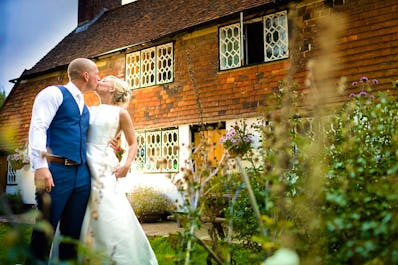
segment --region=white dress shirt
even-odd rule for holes
[[[32,169],[34,170],[45,167],[49,167],[46,159],[42,157],[42,153],[46,152],[47,131],[59,107],[63,101],[63,96],[61,90],[55,86],[49,86],[42,90],[36,97],[33,105],[29,136],[29,142],[31,150],[31,161]],[[84,106],[84,99],[80,90],[70,81],[68,84],[63,86],[73,95],[79,107],[81,114]]]

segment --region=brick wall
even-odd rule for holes
[[[174,48],[175,71],[174,75],[175,79],[173,83],[134,90],[134,96],[129,107],[136,128],[144,128],[165,127],[186,124],[200,123],[202,120],[206,122],[213,122],[233,118],[253,116],[256,111],[257,107],[264,104],[264,95],[271,92],[277,85],[278,80],[283,78],[289,60],[283,60],[267,64],[263,64],[226,71],[218,71],[218,33],[217,26],[188,36],[182,35],[177,37]]]
[[[218,71],[218,28],[215,24],[199,30],[173,36],[174,46],[174,83],[138,89],[134,90],[132,99],[128,107],[136,129],[148,129],[206,122],[213,122],[255,116],[260,106],[269,106],[273,104],[271,94],[277,87],[280,80],[284,79],[291,66],[295,66],[296,72],[293,79],[299,83],[298,88],[309,93],[304,83],[307,73],[307,64],[310,58],[322,58],[322,47],[318,36],[326,31],[318,24],[329,14],[343,14],[347,23],[346,29],[337,39],[332,64],[336,66],[336,71],[330,73],[329,78],[335,82],[342,76],[346,76],[348,85],[364,76],[373,79],[378,79],[380,89],[385,90],[391,89],[393,81],[398,79],[398,2],[394,0],[346,0],[344,5],[324,8],[323,1],[295,1],[297,9],[297,38],[292,48],[289,59],[224,71]],[[54,84],[65,84],[67,80],[66,70],[38,77],[16,84],[0,111],[0,149],[10,151],[25,144],[27,140],[33,102],[35,95],[46,86]],[[124,54],[119,52],[96,61],[102,77],[109,74],[124,78],[125,70]],[[353,90],[349,90],[340,95],[329,99],[336,103],[342,103]],[[98,99],[92,95],[87,95],[88,105],[98,104]],[[317,85],[322,89],[325,83],[321,82]],[[339,20],[335,20],[336,26],[343,22]]]
[[[189,33],[180,34],[175,37],[174,52],[174,83],[134,90],[132,99],[128,108],[137,129],[166,127],[205,122],[212,122],[253,116],[257,114],[258,107],[273,104],[270,95],[277,87],[278,82],[285,78],[291,59],[266,63],[224,71],[218,71],[218,26],[211,26]],[[298,41],[291,53],[295,55],[296,73],[293,79],[299,83],[299,89],[305,89],[306,67],[309,59],[320,55],[321,49],[318,37],[323,29],[318,23],[330,14],[344,14],[349,25],[339,38],[333,63],[339,66],[335,72],[331,72],[331,78],[336,81],[342,76],[346,76],[348,85],[362,76],[379,79],[381,89],[391,88],[391,81],[398,79],[398,33],[398,21],[395,15],[398,7],[397,1],[389,0],[383,1],[351,0],[340,6],[333,8],[324,5],[323,1],[305,1],[297,6],[297,16]],[[111,74],[124,78],[124,54],[98,61],[102,75]],[[338,103],[344,102],[346,94],[330,99]]]
[[[270,95],[277,87],[279,81],[284,79],[292,60],[288,59],[223,71],[218,71],[218,25],[210,25],[202,29],[173,36],[175,70],[173,83],[134,90],[132,99],[128,108],[137,129],[147,129],[200,123],[202,119],[205,123],[247,117],[256,115],[259,106],[267,106],[273,104]],[[298,14],[297,20],[298,36],[295,50],[291,50],[291,59],[294,55],[297,71],[293,79],[299,82],[299,88],[305,89],[306,66],[309,59],[320,54],[318,35],[323,31],[318,22],[330,13],[346,14],[348,25],[342,35],[338,37],[337,52],[334,60],[340,67],[330,77],[335,80],[342,76],[346,76],[348,85],[362,76],[379,79],[381,89],[390,89],[392,80],[398,80],[398,20],[397,16],[398,4],[395,0],[374,1],[368,0],[348,0],[344,5],[320,10],[323,5],[322,1],[307,1],[297,6]],[[17,85],[9,96],[5,105],[0,114],[0,124],[18,124],[13,140],[16,144],[22,146],[27,137],[31,109],[34,97],[41,89],[50,84],[64,84],[67,80],[66,72],[58,72],[50,76],[28,81]],[[96,61],[102,77],[110,73],[124,79],[125,72],[124,54],[119,52]],[[337,102],[345,101],[346,95],[332,99]],[[96,104],[94,99],[90,104]],[[336,21],[336,25],[342,22]]]
[[[391,87],[392,80],[398,80],[398,2],[393,0],[375,1],[357,0],[359,1],[350,1],[346,11],[349,25],[346,34],[342,37],[340,49],[342,54],[341,61],[344,65],[343,70],[339,73],[347,75],[351,80],[357,80],[363,75],[372,78],[377,78],[381,84],[385,84],[386,88]]]
[[[68,81],[66,72],[57,72],[46,76],[31,80],[28,82],[23,82],[16,84],[12,91],[8,96],[5,103],[1,109],[0,114],[0,125],[1,123],[0,132],[1,137],[0,140],[0,149],[3,151],[11,151],[18,147],[23,147],[27,141],[33,103],[35,97],[41,90],[47,86],[55,84],[63,84]]]

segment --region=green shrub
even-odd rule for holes
[[[225,192],[231,196],[228,207],[224,209],[225,215],[229,221],[231,218],[234,234],[234,238],[238,240],[247,247],[257,249],[257,243],[253,242],[252,237],[260,233],[256,217],[249,198],[248,193],[241,176],[239,173],[231,174],[229,179],[223,177]],[[266,205],[267,197],[265,180],[260,173],[262,171],[255,170],[252,168],[247,168],[246,171],[249,176],[252,189],[256,198],[261,214],[266,214],[268,213]]]
[[[128,194],[129,201],[138,219],[142,222],[154,222],[159,221],[163,219],[173,211],[175,210],[175,205],[172,200],[162,193],[158,191],[151,187],[141,186],[136,188]]]
[[[330,143],[327,156],[330,167],[326,185],[326,204],[322,211],[326,222],[326,231],[328,254],[327,260],[328,264],[378,264],[398,264],[398,191],[398,104],[396,98],[380,93],[372,95],[368,85],[369,81],[364,76],[358,84],[367,87],[358,94],[351,94],[350,99],[335,116],[333,124],[333,129],[328,132]]]
[[[0,215],[15,214],[19,214],[24,212],[28,210],[29,208],[28,206],[24,204],[22,200],[22,196],[19,192],[15,194],[2,194],[0,197]]]
[[[359,93],[350,95],[347,103],[339,110],[331,114],[332,118],[330,124],[327,117],[316,115],[311,126],[307,126],[305,120],[294,107],[269,112],[265,117],[266,122],[260,127],[263,132],[263,151],[264,167],[259,173],[263,182],[256,181],[255,175],[247,170],[263,219],[263,226],[267,229],[264,236],[259,233],[253,218],[252,209],[245,211],[250,206],[244,194],[234,210],[234,223],[239,223],[238,213],[244,211],[249,214],[241,220],[247,220],[253,230],[241,230],[254,234],[252,240],[260,243],[263,249],[271,251],[281,247],[288,247],[295,250],[300,256],[300,264],[398,264],[398,214],[398,197],[397,193],[398,183],[398,103],[395,96],[384,93],[372,94],[372,86],[377,85],[377,81],[364,78],[357,84]],[[269,188],[264,184],[264,180],[269,181]],[[332,128],[324,131],[317,128]]]
[[[28,254],[30,238],[32,229],[30,225],[20,224],[0,223],[0,241],[2,245],[0,248],[0,264],[24,264],[25,258]]]

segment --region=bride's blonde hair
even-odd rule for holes
[[[117,105],[123,105],[127,103],[128,103],[129,100],[131,95],[130,94],[130,85],[125,81],[116,77],[111,75],[106,77],[113,79],[113,88],[115,88],[115,90],[113,94],[113,103]]]

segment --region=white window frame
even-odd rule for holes
[[[144,87],[155,85],[155,80],[156,72],[155,74],[156,69],[155,68],[156,64],[155,61],[156,49],[157,48],[153,47],[141,51],[141,62],[140,60],[141,65],[140,70],[141,76],[140,83],[141,81],[141,86]]]
[[[126,80],[131,86],[134,89],[173,82],[174,74],[174,58],[173,43],[168,43],[161,45],[126,54]]]
[[[136,133],[138,145],[138,149],[134,165],[134,170],[146,173],[158,173],[179,172],[179,132],[178,128],[173,128],[171,129],[166,129],[151,131],[137,131]]]
[[[289,58],[289,49],[288,44],[289,40],[288,31],[288,23],[287,10],[267,15],[260,18],[253,19],[249,21],[231,24],[219,28],[219,58],[220,70],[234,69],[249,64],[245,62],[245,56],[247,56],[247,48],[245,53],[243,51],[247,46],[243,41],[245,37],[243,33],[244,31],[243,26],[261,19],[263,28],[264,60],[263,62],[269,62],[281,59]],[[273,38],[276,34],[277,38]]]
[[[235,23],[227,26],[221,27],[219,30],[219,51],[220,69],[222,70],[236,68],[241,66],[241,29],[239,23]]]
[[[156,51],[156,80],[157,84],[160,84],[169,83],[173,81],[173,67],[174,63],[173,58],[173,47],[172,43],[168,43],[163,45],[157,46]]]
[[[10,162],[7,162],[7,168],[8,166],[7,175],[7,180],[6,185],[17,185],[16,176],[16,170],[13,169]]]
[[[141,71],[140,72],[141,64],[140,66],[141,58],[141,54],[139,50],[138,52],[134,52],[126,55],[126,80],[130,85],[133,89],[138,88],[140,87]]]

